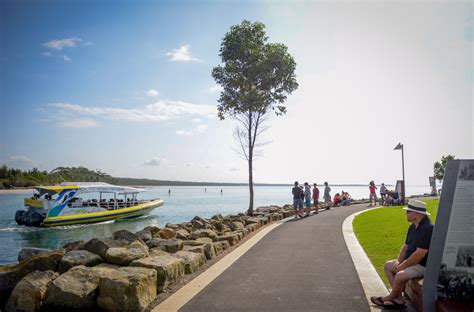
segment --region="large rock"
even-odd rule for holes
[[[184,260],[175,257],[170,255],[161,255],[163,256],[158,256],[139,259],[132,262],[129,266],[136,267],[143,267],[157,270],[157,288],[158,292],[162,292],[166,288],[169,283],[174,281],[183,276],[185,271],[184,264]]]
[[[117,275],[117,270],[122,267],[117,265],[105,263],[100,264],[94,267],[90,268],[92,273],[97,277],[98,277],[100,281],[100,278],[108,277]]]
[[[178,251],[183,249],[183,241],[179,239],[174,238],[165,240],[163,239],[157,239],[155,238],[147,242],[148,247],[151,248],[159,248],[164,251],[166,251],[170,253],[174,253]]]
[[[75,266],[82,265],[88,266],[88,267],[97,265],[103,262],[101,257],[93,253],[86,250],[73,250],[66,253],[61,260],[58,269],[59,273],[63,273]]]
[[[205,256],[207,260],[210,260],[216,257],[216,255],[214,247],[212,243],[206,243],[204,244],[203,244]]]
[[[213,216],[212,215],[211,219],[217,221],[223,222],[224,219],[221,214],[217,214]]]
[[[244,224],[241,222],[231,222],[230,225],[231,230],[234,231],[239,230],[243,230],[244,228]]]
[[[82,265],[74,267],[51,282],[46,293],[45,300],[45,305],[47,310],[69,310],[76,311],[80,310],[93,309],[96,304],[96,300],[98,293],[99,278],[95,275],[91,269]]]
[[[147,246],[142,244],[138,241],[133,241],[130,245],[123,247],[112,247],[107,250],[105,257],[106,261],[113,264],[124,265],[128,265],[134,260],[147,257],[149,256],[148,250]]]
[[[131,243],[135,241],[139,241],[141,243],[145,245],[145,242],[141,239],[139,235],[138,235],[126,230],[120,230],[113,233],[113,239],[116,240],[120,240],[128,242],[126,243]]]
[[[53,251],[50,249],[39,248],[31,247],[26,247],[22,248],[18,255],[18,261],[21,262],[26,260],[30,258],[35,255],[43,253],[47,253]]]
[[[187,230],[183,229],[178,229],[180,230],[176,230],[176,237],[177,239],[186,240],[188,239],[190,234],[189,233]]]
[[[137,235],[145,242],[152,239],[153,238],[151,232],[149,231],[144,230],[136,232],[136,236]]]
[[[153,248],[149,250],[149,255],[150,257],[166,255],[170,255],[171,254],[167,252],[162,250],[159,248]]]
[[[183,247],[183,251],[189,251],[193,252],[198,253],[204,256],[205,259],[206,257],[206,253],[204,251],[204,246],[202,245],[196,245],[192,246],[188,245],[186,245]]]
[[[168,228],[163,228],[156,234],[159,235],[159,238],[164,239],[171,239],[176,237],[176,231],[172,229]]]
[[[230,246],[233,246],[237,244],[239,240],[238,236],[234,234],[227,234],[225,235],[219,236],[217,239],[217,241],[221,241],[225,240],[229,242]]]
[[[147,231],[151,232],[152,236],[154,235],[161,230],[159,227],[153,226],[148,226],[144,228],[143,231]]]
[[[202,230],[197,230],[192,232],[189,238],[194,240],[201,237],[207,237],[212,239],[213,241],[216,240],[217,236],[218,236],[216,232],[212,230],[206,229]]]
[[[85,241],[83,240],[78,240],[80,241],[75,241],[67,243],[61,248],[63,248],[67,251],[78,250],[82,249],[83,245],[84,247]]]
[[[213,242],[210,238],[206,237],[200,237],[202,238],[198,238],[195,242],[203,247],[204,253],[205,256],[207,260],[213,259],[216,255],[215,250],[213,246]]]
[[[259,223],[253,223],[246,225],[245,228],[246,229],[250,232],[252,232],[256,231],[259,227],[260,226]]]
[[[127,241],[121,240],[112,240],[114,239],[103,237],[105,238],[94,238],[88,241],[83,247],[83,249],[91,252],[105,259],[105,256],[108,249],[112,247],[122,247],[128,245]]]
[[[54,251],[38,254],[16,265],[12,265],[0,266],[0,307],[4,306],[12,291],[17,284],[23,277],[35,271],[56,271],[59,263],[65,252],[64,248]]]
[[[212,220],[212,224],[215,229],[220,232],[230,231],[230,228],[225,224],[222,221]]]
[[[218,255],[222,253],[223,251],[223,246],[222,242],[216,242],[212,243],[212,244],[214,248],[215,254]]]
[[[157,274],[156,270],[152,269],[137,267],[124,267],[117,270],[114,275],[101,277],[99,284],[99,295],[97,303],[100,308],[106,311],[145,311],[148,307],[155,299],[157,295]]]
[[[172,230],[177,230],[181,228],[181,226],[177,224],[168,223],[164,226],[167,228],[174,229]]]
[[[190,274],[198,270],[200,266],[204,264],[205,260],[204,256],[202,254],[188,251],[179,251],[173,255],[176,257],[184,260],[185,272],[186,274]]]
[[[45,295],[49,285],[59,274],[52,271],[36,271],[29,274],[22,279],[15,287],[11,294],[6,306],[6,311],[36,311],[42,309]]]
[[[254,224],[258,224],[260,226],[264,225],[263,224],[263,220],[261,218],[253,217],[248,217],[245,221],[245,225]]]

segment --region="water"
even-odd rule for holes
[[[88,240],[94,237],[111,236],[113,232],[123,229],[135,232],[149,225],[163,226],[167,223],[179,223],[191,220],[195,216],[210,217],[219,213],[223,215],[234,214],[245,211],[248,206],[248,186],[207,187],[206,193],[203,186],[172,186],[170,187],[148,187],[146,193],[140,194],[140,198],[148,199],[160,197],[166,203],[153,211],[150,215],[134,219],[113,221],[95,224],[66,226],[50,228],[33,228],[22,226],[18,226],[14,220],[15,210],[24,209],[23,199],[33,193],[21,194],[0,194],[0,264],[12,263],[17,262],[17,254],[24,246],[56,249],[68,242],[78,240]],[[255,186],[255,207],[275,204],[279,206],[292,202],[291,186]],[[356,199],[368,198],[368,186],[332,186],[332,195],[342,190],[347,191]],[[429,192],[429,186],[407,186],[407,196]],[[171,194],[167,195],[170,188]]]

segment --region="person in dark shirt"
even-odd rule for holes
[[[433,225],[428,217],[429,213],[426,210],[426,203],[416,200],[410,200],[407,207],[403,208],[406,212],[407,221],[412,223],[408,230],[405,242],[401,249],[397,260],[387,261],[383,267],[393,289],[388,296],[382,297],[370,297],[373,304],[387,308],[391,308],[402,309],[406,307],[405,302],[401,295],[407,282],[412,278],[421,277],[424,275],[433,229]]]
[[[294,186],[292,190],[293,198],[293,205],[295,212],[295,218],[298,218],[298,215],[301,219],[303,217],[300,213],[299,209],[302,210],[303,208],[303,200],[304,196],[303,191],[299,186],[299,184],[298,182],[294,182]]]

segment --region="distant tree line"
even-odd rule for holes
[[[147,179],[127,178],[113,177],[99,170],[94,171],[84,167],[60,167],[56,168],[50,172],[40,170],[36,168],[29,170],[24,170],[12,168],[3,165],[0,169],[0,189],[6,189],[18,187],[28,187],[40,185],[53,185],[64,181],[73,182],[103,182],[118,185],[153,186],[229,186],[248,185],[244,183],[227,183],[176,181]]]

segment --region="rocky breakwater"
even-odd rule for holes
[[[256,210],[253,216],[242,214],[224,216],[216,215],[209,219],[195,216],[192,220],[178,224],[167,224],[162,228],[151,226],[135,233],[123,230],[114,233],[112,237],[94,238],[86,242],[82,241],[71,242],[56,250],[25,248],[19,253],[19,263],[15,265],[0,266],[0,311],[32,311],[36,310],[59,311],[97,310],[112,311],[145,311],[156,298],[158,294],[187,274],[195,273],[203,264],[236,245],[248,234],[267,224],[283,219],[294,214],[292,207],[287,205],[283,207],[273,206],[261,207]]]

